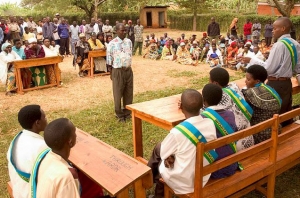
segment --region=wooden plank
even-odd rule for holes
[[[90,62],[91,69],[89,70],[88,74],[90,77],[94,77],[95,76],[94,73],[94,58],[99,57],[105,57],[106,55],[106,50],[92,50],[94,51],[89,51],[88,58]]]
[[[133,139],[134,153],[134,157],[143,157],[143,149],[142,126],[142,121],[137,116],[136,118],[134,111],[132,114],[133,132]]]
[[[77,137],[77,141],[76,145],[72,148],[69,160],[77,167],[109,193],[112,196],[116,196],[125,197],[126,195],[125,189],[126,189],[136,181],[151,173],[151,169],[133,158],[129,156],[96,138],[86,133],[79,129],[76,130]]]
[[[49,65],[59,63],[63,61],[63,58],[60,56],[55,56],[53,57],[48,57],[40,58],[30,59],[14,61],[13,63],[15,68],[26,68],[30,67],[37,66]]]

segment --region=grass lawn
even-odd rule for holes
[[[115,119],[113,112],[113,103],[111,100],[107,100],[98,104],[96,103],[79,110],[73,109],[52,110],[46,112],[47,114],[48,121],[62,117],[67,117],[79,128],[126,153],[133,156],[132,131],[132,122],[120,123]],[[17,120],[17,111],[6,111],[5,115],[0,117],[0,161],[1,165],[0,174],[0,197],[8,197],[6,193],[6,182],[9,180],[7,168],[6,153],[10,142],[15,134],[21,130]],[[276,178],[276,197],[300,197],[300,181],[299,177],[300,173],[300,166],[298,166]],[[167,135],[168,131],[159,128],[153,125],[144,122],[143,125],[144,156],[148,159],[156,143],[162,140]],[[154,91],[146,91],[135,94],[134,99],[134,103],[150,100],[182,93],[186,86],[173,86],[162,89],[158,89]],[[208,76],[199,79],[196,73],[189,71],[184,71],[170,70],[166,73],[169,77],[176,78],[185,77],[188,81],[188,88],[201,89],[208,81]],[[245,75],[237,71],[234,76],[231,76],[231,80],[241,79]],[[261,197],[261,194],[251,193],[245,197]],[[298,105],[300,102],[300,97],[296,96],[294,100]]]

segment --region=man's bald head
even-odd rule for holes
[[[200,110],[203,106],[202,95],[197,91],[193,89],[187,89],[182,93],[181,98],[181,106],[182,110],[187,112],[188,113],[195,115],[199,115],[200,111]]]
[[[273,24],[273,37],[276,39],[280,38],[282,35],[286,34],[290,34],[291,29],[292,25],[292,23],[290,19],[286,17],[281,17],[277,19]]]

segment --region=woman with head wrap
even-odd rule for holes
[[[191,57],[189,50],[186,48],[186,44],[183,42],[181,42],[179,47],[176,53],[177,57],[176,61],[181,64],[186,65],[193,65],[195,66],[194,62]]]
[[[238,25],[237,27],[238,19],[239,18],[234,18],[230,26],[230,30],[231,34],[232,35],[236,38],[239,38],[237,37],[237,33]]]
[[[76,45],[74,58],[73,60],[73,64],[75,67],[77,63],[79,67],[79,75],[80,77],[84,77],[84,72],[90,70],[90,64],[88,60],[88,54],[92,49],[90,45],[86,40],[86,38],[85,34],[81,33],[79,36],[79,40]]]
[[[25,51],[26,59],[45,58],[45,53],[44,49],[41,45],[37,44],[37,39],[35,38],[31,38],[28,40],[29,44],[27,48],[25,48]],[[47,84],[46,73],[45,68],[44,66],[41,66],[37,67],[31,67],[30,70],[31,70],[34,83],[35,86],[42,86],[46,84]]]
[[[98,50],[104,51],[106,50],[105,45],[102,44],[100,40],[97,39],[97,35],[94,31],[91,35],[91,37],[88,41],[89,44],[93,51]],[[94,72],[97,73],[103,72],[107,72],[106,61],[104,58],[105,57],[94,57]]]
[[[147,49],[144,55],[143,54],[143,58],[149,59],[156,60],[159,58],[159,52],[158,54],[157,44],[153,43],[151,43],[149,47]]]
[[[2,52],[0,54],[0,81],[4,84],[6,84],[6,95],[7,95],[11,96],[16,90],[14,70],[13,61],[17,60],[21,60],[21,59],[17,53],[13,51],[12,50],[12,45],[9,43],[4,43],[1,48]]]
[[[171,46],[169,41],[168,40],[165,44],[165,46],[163,48],[162,53],[161,60],[175,60],[176,58],[176,56],[172,47],[173,46]]]

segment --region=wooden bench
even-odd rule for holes
[[[94,74],[94,58],[99,57],[106,57],[106,51],[104,50],[95,50],[93,51],[89,51],[88,58],[88,59],[90,62],[91,68],[88,72],[88,76],[90,77],[99,76],[109,75],[111,73],[109,72],[102,73],[96,74]]]
[[[176,95],[144,102],[128,105],[125,107],[130,110],[131,110],[132,116],[133,137],[134,153],[134,157],[138,156],[143,157],[143,148],[142,125],[142,120],[148,122],[166,130],[170,130],[185,119],[183,113],[178,108],[178,102],[181,98],[181,94]],[[294,94],[300,93],[300,87],[296,79],[292,77],[293,93]],[[241,88],[245,87],[245,78],[234,81],[232,82],[236,83],[241,90]],[[201,90],[198,91],[201,92]]]
[[[145,198],[146,194],[145,190],[152,187],[153,184],[152,173],[150,168],[139,161],[131,157],[109,145],[79,129],[76,129],[77,141],[76,145],[71,149],[71,153],[69,159],[74,165],[94,181],[100,185],[104,190],[108,192],[110,196],[115,196],[118,198],[129,198],[129,187],[133,186],[135,197],[141,198]]]
[[[275,114],[273,118],[259,124],[225,137],[203,144],[198,144],[197,146],[195,172],[195,178],[194,193],[186,195],[179,195],[179,197],[206,197],[240,197],[256,189],[268,197],[274,197],[275,181],[275,177],[285,171],[300,163],[300,149],[298,145],[300,144],[300,125],[295,123],[282,128],[282,133],[278,135],[279,124],[284,121],[300,115],[300,108],[279,116]],[[204,152],[220,147],[229,143],[256,133],[262,130],[272,127],[272,137],[268,140],[249,148],[229,156],[207,166],[203,167],[203,158]],[[233,175],[229,177],[221,179],[210,180],[203,188],[202,185],[202,180],[203,176],[225,167],[238,161],[243,165],[244,169],[243,171],[238,171]],[[165,183],[165,198],[170,198],[173,192]],[[267,182],[267,189],[261,186]]]
[[[17,88],[17,93],[20,94],[24,94],[25,91],[28,91],[40,89],[49,87],[56,86],[60,87],[60,71],[58,66],[58,62],[59,63],[63,61],[62,57],[58,56],[54,56],[56,57],[51,57],[39,58],[23,60],[18,61],[14,61],[15,73],[16,84],[18,89]],[[56,78],[56,82],[52,84],[48,84],[43,86],[37,86],[30,88],[24,89],[23,86],[21,73],[21,69],[26,68],[34,67],[39,66],[43,66],[45,65],[54,65],[54,70]]]

